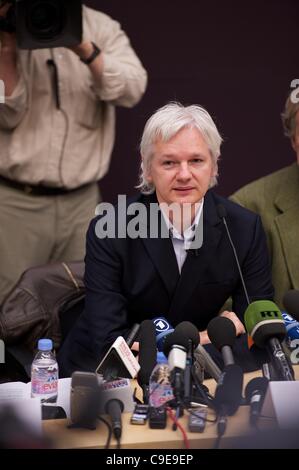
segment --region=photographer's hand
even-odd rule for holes
[[[88,59],[92,55],[94,51],[94,47],[91,41],[84,41],[77,45],[69,48],[71,50],[81,59]],[[103,58],[103,53],[101,52],[88,66],[91,72],[96,83],[100,84],[103,71],[103,67],[104,63]]]

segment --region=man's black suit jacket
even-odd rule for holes
[[[191,321],[200,330],[206,329],[208,322],[217,315],[223,304],[231,295],[233,303],[233,310],[242,321],[247,304],[237,267],[224,225],[216,209],[220,203],[226,208],[227,221],[240,263],[251,302],[260,299],[273,299],[273,293],[266,240],[259,216],[217,195],[209,190],[204,198],[203,217],[203,244],[196,256],[189,251],[180,275],[171,238],[146,239],[114,238],[99,239],[96,235],[95,229],[98,218],[92,220],[87,234],[85,279],[86,289],[86,299],[85,310],[66,340],[58,356],[63,375],[69,375],[75,370],[94,370],[106,350],[119,335],[125,336],[134,323],[140,323],[145,319],[164,315],[174,327],[183,320]],[[149,210],[149,204],[157,201],[155,195],[148,196],[140,195],[131,202],[142,202]],[[128,215],[127,220],[133,219]]]

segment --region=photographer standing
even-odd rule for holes
[[[30,267],[54,261],[83,260],[85,235],[89,221],[100,198],[97,182],[105,175],[108,169],[115,137],[115,105],[132,107],[139,101],[146,88],[147,75],[119,24],[105,14],[83,6],[83,41],[79,45],[69,48],[26,50],[18,49],[15,32],[0,31],[0,78],[5,84],[5,103],[0,105],[0,248],[1,252],[0,275],[0,303],[24,271]],[[0,2],[0,17],[7,21],[14,7],[11,2]]]

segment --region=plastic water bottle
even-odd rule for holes
[[[54,354],[52,351],[53,347],[53,343],[51,339],[40,339],[38,342],[38,351],[32,363],[31,372],[31,396],[40,398],[42,403],[48,402],[49,403],[55,403],[57,399],[58,389],[58,365]]]
[[[167,359],[162,353],[157,353],[157,363],[152,372],[150,377],[149,386],[149,402],[150,406],[157,408],[161,406],[174,399],[173,390],[171,384],[170,372],[168,364]]]

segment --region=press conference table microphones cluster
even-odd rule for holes
[[[233,322],[227,318],[219,316],[213,319],[208,326],[208,334],[212,344],[222,353],[224,368],[222,372],[211,357],[199,343],[199,331],[192,323],[185,321],[173,328],[164,317],[143,321],[128,338],[129,346],[122,336],[116,339],[101,362],[94,374],[77,372],[73,374],[72,385],[71,417],[73,425],[94,428],[99,414],[109,414],[114,435],[119,442],[121,435],[121,415],[123,411],[132,412],[136,404],[133,398],[130,379],[136,377],[143,393],[142,413],[145,413],[150,403],[150,393],[149,384],[152,371],[156,365],[157,349],[163,349],[165,355],[168,359],[173,395],[171,401],[163,405],[164,409],[171,407],[176,410],[176,420],[187,410],[194,415],[190,410],[196,403],[211,407],[216,413],[218,419],[217,426],[219,439],[225,432],[227,417],[236,413],[240,405],[245,403],[242,397],[243,371],[235,362],[232,347],[236,337],[236,330]],[[285,328],[281,313],[272,301],[257,301],[250,303],[245,313],[245,323],[247,331],[256,345],[266,349],[273,358],[280,380],[294,380],[292,368],[281,352],[280,345],[285,333]],[[251,380],[247,386],[245,392],[246,403],[250,405],[250,423],[256,425],[268,384],[265,377]],[[202,357],[208,360],[202,361],[218,384],[213,398],[209,391],[203,384],[196,371],[197,357],[203,348],[205,353]],[[135,339],[139,332],[139,356],[138,361],[132,353],[130,347]],[[137,424],[144,424],[146,418],[141,420],[138,415]]]

